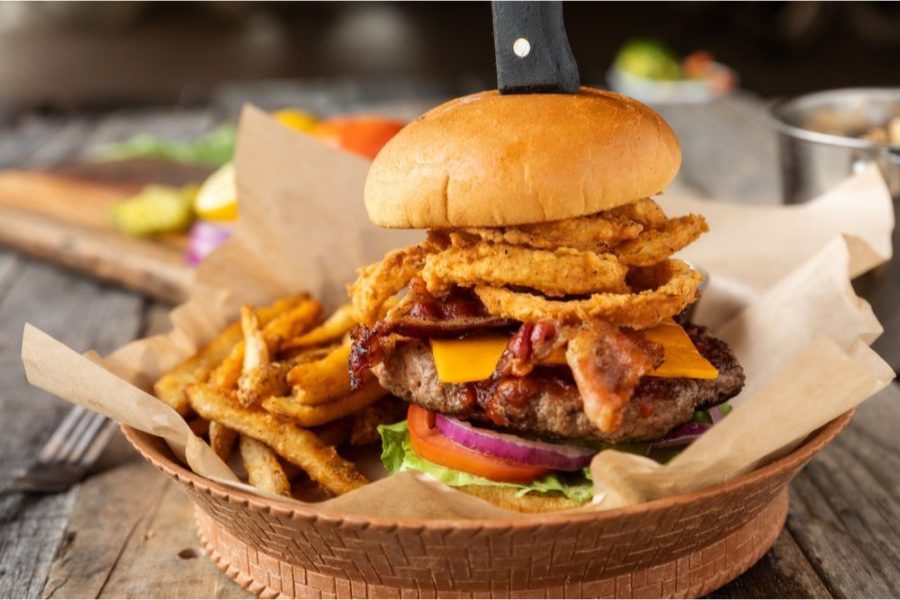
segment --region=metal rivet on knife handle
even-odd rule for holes
[[[561,2],[518,1],[514,2],[493,1],[492,5],[494,38],[498,88],[502,94],[545,93],[577,93],[580,87],[580,76],[565,31]]]

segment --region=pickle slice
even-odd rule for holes
[[[113,208],[112,217],[117,228],[128,235],[140,237],[185,231],[194,220],[192,205],[197,192],[197,186],[187,186],[180,188],[155,185],[145,187],[138,195],[125,201]]]

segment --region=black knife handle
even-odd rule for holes
[[[492,1],[492,8],[496,66],[499,91],[503,94],[544,93],[577,93],[580,87],[580,76],[566,35],[562,10],[562,1]]]

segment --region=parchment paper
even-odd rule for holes
[[[816,201],[802,206],[754,208],[687,198],[659,198],[670,215],[701,211],[713,229],[683,255],[708,271],[711,280],[698,309],[697,320],[717,326],[717,334],[728,341],[747,371],[748,383],[731,414],[665,467],[645,458],[608,451],[597,456],[592,466],[597,480],[595,502],[580,510],[602,510],[702,488],[753,468],[763,459],[790,448],[810,433],[890,383],[894,373],[868,346],[882,330],[867,304],[854,295],[848,279],[890,258],[893,215],[889,193],[874,168],[853,178]],[[367,162],[282,126],[255,108],[243,110],[236,159],[241,215],[234,237],[200,266],[190,300],[172,312],[173,332],[129,344],[103,359],[92,353],[81,355],[27,324],[21,354],[30,383],[164,439],[196,473],[248,490],[173,411],[145,391],[163,373],[207,343],[233,318],[242,302],[260,304],[298,290],[307,290],[334,306],[341,301],[357,267],[379,259],[386,250],[420,240],[423,232],[381,230],[369,224],[361,201]],[[318,505],[324,510],[346,514],[434,518],[530,517],[504,510],[415,474],[405,472]]]

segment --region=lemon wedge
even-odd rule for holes
[[[292,109],[284,109],[274,113],[274,117],[281,123],[298,131],[305,132],[309,131],[312,127],[316,125],[318,121],[315,116],[308,112]]]
[[[207,178],[201,186],[194,203],[194,210],[201,218],[213,221],[232,221],[238,218],[238,201],[237,197],[234,164],[229,161]]]

